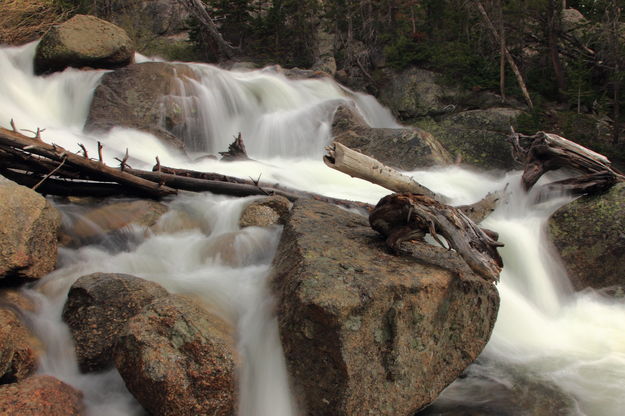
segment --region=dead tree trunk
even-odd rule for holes
[[[611,166],[611,162],[604,156],[580,145],[557,135],[543,132],[528,136],[513,132],[509,139],[512,145],[512,150],[514,158],[525,167],[522,177],[522,182],[525,189],[529,191],[545,172],[562,168],[569,168],[579,172],[583,175],[589,175],[602,174],[583,179],[578,178],[577,182],[572,178],[562,183],[570,191],[577,193],[608,187],[619,181],[625,180],[624,176]],[[557,182],[550,185],[557,186]],[[577,183],[578,190],[574,189]]]
[[[427,196],[407,193],[389,195],[381,199],[369,216],[369,221],[372,228],[387,237],[386,244],[396,252],[403,241],[423,239],[426,233],[430,233],[435,240],[445,248],[445,244],[438,237],[439,233],[447,240],[449,247],[455,249],[471,269],[486,280],[494,282],[498,280],[499,274],[503,266],[502,260],[496,249],[504,245],[496,241],[497,233],[479,227],[459,210],[453,207],[441,203]]]

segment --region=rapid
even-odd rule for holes
[[[330,139],[330,127],[335,107],[342,102],[354,105],[372,127],[400,127],[388,111],[370,96],[349,91],[328,79],[290,80],[270,69],[247,72],[226,71],[209,65],[191,64],[201,79],[192,85],[201,110],[188,130],[188,148],[198,154],[222,152],[240,131],[253,161],[222,163],[207,158],[192,162],[147,133],[119,127],[104,135],[89,135],[82,132],[93,93],[104,71],[81,71],[70,69],[45,77],[33,76],[32,64],[36,43],[17,48],[0,47],[0,126],[36,130],[44,127],[43,139],[77,152],[79,142],[94,153],[99,140],[104,144],[104,161],[114,166],[128,147],[132,167],[150,169],[156,155],[165,165],[268,181],[333,197],[375,203],[390,191],[325,167],[321,158]],[[60,248],[57,269],[26,290],[40,308],[31,318],[36,332],[47,347],[38,371],[55,376],[83,391],[90,415],[140,415],[143,411],[127,391],[116,369],[100,374],[80,374],[74,354],[71,337],[60,316],[70,286],[78,277],[94,272],[127,273],[158,282],[171,292],[197,294],[237,330],[238,348],[245,364],[239,377],[240,402],[238,407],[240,416],[295,416],[297,412],[287,381],[286,368],[266,279],[280,236],[280,228],[238,227],[238,216],[251,198],[232,198],[208,194],[182,195],[167,201],[170,211],[159,220],[160,233],[149,233],[139,227],[127,229],[122,243],[101,241],[75,249]],[[625,408],[625,302],[591,290],[574,293],[556,255],[546,239],[544,229],[549,215],[572,198],[558,194],[539,204],[520,189],[520,173],[490,174],[453,167],[409,172],[418,182],[450,198],[453,205],[475,202],[491,191],[507,188],[505,197],[483,225],[500,233],[504,266],[498,288],[502,300],[493,335],[477,364],[445,391],[441,400],[456,403],[495,402],[488,389],[494,385],[510,386],[522,379],[555,386],[571,401],[570,414],[594,416],[621,416]],[[226,262],[219,243],[227,236],[234,239],[234,260]],[[65,222],[70,223],[80,216],[80,209],[58,202]],[[190,215],[200,226],[196,229],[180,231],[177,224]],[[176,98],[184,110],[185,91]]]

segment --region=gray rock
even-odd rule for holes
[[[120,338],[115,354],[115,363],[129,390],[151,415],[187,416],[205,415],[216,416],[234,416],[236,400],[235,374],[238,360],[231,327],[190,298],[174,295],[155,301],[128,322],[125,332]]]
[[[548,233],[550,238],[561,257],[573,285],[578,290],[588,287],[599,289],[615,285],[625,285],[625,183],[618,183],[607,193],[599,195],[582,197],[562,207],[553,214],[548,223]]]
[[[147,62],[131,65],[104,75],[95,91],[85,126],[86,131],[107,131],[116,126],[132,128],[152,133],[169,145],[183,150],[185,137],[188,136],[188,127],[192,120],[192,115],[198,113],[193,108],[195,102],[182,95],[181,84],[186,92],[192,91],[191,80],[197,80],[198,76],[189,65],[181,64],[173,64],[161,62]]]
[[[334,140],[362,153],[372,157],[389,166],[405,170],[413,170],[418,168],[449,164],[451,160],[450,155],[432,135],[425,131],[418,128],[375,128],[369,127],[363,118],[351,107],[342,104],[336,111],[332,126],[332,135]]]
[[[39,278],[52,271],[55,267],[57,254],[57,241],[60,224],[60,213],[41,195],[30,189],[3,178],[0,182],[0,234],[0,278],[8,276],[15,276],[27,278]]]
[[[80,68],[85,67],[110,69],[117,68],[130,64],[133,60],[135,51],[133,43],[124,30],[108,22],[92,16],[82,15],[76,15],[64,23],[52,27],[42,38],[37,47],[34,64],[35,74],[41,74],[60,71],[68,67]]]
[[[389,255],[382,237],[370,228],[367,219],[321,202],[301,199],[295,203],[283,232],[273,267],[271,283],[276,298],[280,334],[296,396],[310,415],[350,415],[365,414],[407,416],[428,404],[478,356],[489,338],[497,315],[499,297],[495,287],[471,273],[456,253],[426,244],[414,245],[413,256]]]
[[[81,370],[85,372],[102,370],[113,366],[113,350],[119,335],[124,329],[128,320],[142,310],[142,308],[156,299],[167,296],[168,292],[158,284],[131,275],[96,273],[79,278],[71,287],[63,312],[63,320],[68,324],[75,342],[76,354]]]

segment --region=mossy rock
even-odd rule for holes
[[[575,288],[582,289],[586,287],[600,288],[625,284],[625,183],[619,183],[608,192],[604,194],[580,198],[562,207],[551,216],[548,226],[549,236],[562,258],[564,265]]]

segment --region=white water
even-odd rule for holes
[[[221,163],[210,160],[191,163],[147,134],[126,129],[116,129],[106,136],[91,137],[82,133],[90,98],[102,72],[70,70],[44,78],[31,75],[34,44],[23,47],[0,49],[0,125],[7,128],[12,118],[20,129],[47,128],[42,137],[76,152],[81,142],[93,153],[98,139],[105,144],[105,159],[111,163],[129,147],[133,167],[150,167],[156,154],[164,164],[243,177],[252,177],[338,197],[374,203],[389,191],[329,169],[319,159],[328,140],[331,116],[338,102],[353,102],[372,126],[396,127],[390,115],[371,98],[349,92],[328,80],[290,81],[268,70],[243,73],[229,72],[205,65],[193,65],[203,80],[192,87],[200,97],[200,110],[189,129],[189,146],[198,151],[224,151],[233,136],[242,131],[250,155],[262,162]],[[75,250],[61,249],[58,270],[44,278],[31,293],[38,299],[41,309],[34,319],[38,333],[49,348],[40,369],[84,390],[90,415],[139,415],[141,410],[126,391],[117,372],[85,376],[78,372],[69,335],[59,318],[67,291],[77,277],[96,271],[129,273],[159,282],[171,292],[198,294],[237,328],[239,348],[245,363],[241,376],[240,416],[293,416],[297,413],[291,400],[280,347],[265,280],[279,235],[280,229],[238,229],[236,218],[248,199],[233,199],[209,195],[183,196],[169,202],[171,210],[161,221],[162,232],[155,234],[139,229],[128,229],[129,244],[123,251],[92,245]],[[550,381],[577,402],[572,414],[620,416],[625,408],[625,303],[592,292],[572,293],[566,277],[542,236],[546,217],[567,198],[558,198],[536,207],[518,188],[518,173],[496,178],[455,168],[411,173],[423,184],[452,198],[455,204],[474,202],[490,190],[501,189],[509,182],[510,196],[484,224],[497,231],[506,245],[501,251],[505,265],[498,288],[502,299],[495,331],[483,355],[487,362],[515,366],[538,380]],[[198,228],[185,231],[177,230],[183,216],[197,221]],[[227,242],[233,243],[237,253],[228,263]],[[173,98],[183,109],[186,98],[181,92]]]

